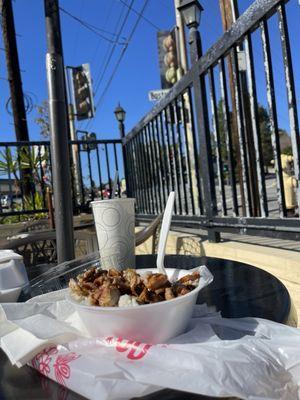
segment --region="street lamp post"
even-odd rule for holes
[[[212,220],[217,214],[217,205],[214,178],[213,162],[212,157],[210,131],[208,109],[206,95],[205,79],[202,73],[199,78],[194,79],[194,95],[196,115],[196,121],[198,130],[200,154],[200,158],[203,180],[203,186],[206,189],[203,191],[206,215],[208,220]],[[182,14],[186,25],[189,30],[189,37],[191,64],[196,63],[202,55],[202,48],[200,34],[198,30],[203,9],[198,0],[182,0],[180,7],[177,8]],[[216,242],[220,242],[220,234],[212,228],[208,230],[209,241]]]
[[[128,170],[127,158],[125,144],[125,127],[124,123],[126,115],[126,111],[121,107],[120,102],[114,111],[115,116],[119,124],[119,129],[120,137],[122,141],[122,147],[123,161],[124,171],[126,186],[126,193],[128,198],[131,197],[131,193],[129,181]]]
[[[192,64],[198,61],[198,60],[202,55],[202,47],[200,34],[198,29],[200,22],[201,15],[203,8],[200,3],[196,0],[183,0],[178,8],[179,12],[181,12],[183,16],[186,25],[189,30],[189,38],[191,61]]]

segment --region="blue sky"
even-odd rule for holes
[[[118,138],[118,132],[113,110],[119,101],[127,111],[126,122],[127,131],[137,123],[153,106],[148,99],[148,91],[160,88],[157,51],[156,29],[153,25],[162,30],[172,28],[175,23],[173,0],[149,0],[144,14],[152,23],[141,20],[110,86],[98,107],[95,118],[88,128],[97,133],[97,138]],[[19,35],[17,39],[24,91],[32,96],[34,103],[40,104],[47,96],[45,65],[46,43],[43,0],[14,0],[13,5],[14,9],[16,30]],[[112,45],[94,34],[63,13],[61,13],[61,18],[65,64],[75,66],[84,63],[90,63],[95,88],[99,86],[96,94],[95,103],[99,101],[122,49],[121,45],[117,45],[114,54],[101,82],[99,82],[107,57]],[[127,10],[120,0],[61,0],[59,5],[68,11],[93,25],[110,32],[116,32]],[[282,73],[282,61],[278,30],[277,17],[270,21],[275,78],[280,76],[276,83],[276,91],[279,113],[279,125],[288,130],[288,117],[286,103],[286,91]],[[201,0],[204,10],[200,29],[204,50],[208,49],[222,34],[222,28],[218,0]],[[292,50],[294,57],[295,77],[298,97],[300,92],[299,44],[300,30],[300,7],[297,0],[290,0],[287,8]],[[15,140],[12,118],[5,110],[5,104],[9,96],[8,82],[4,79],[0,79],[0,89],[1,93],[0,110],[1,141]],[[39,128],[35,123],[36,112],[34,109],[28,116],[30,139],[35,140],[40,139]],[[131,12],[121,35],[127,38],[138,16]],[[264,74],[262,61],[258,61],[256,68],[258,84],[258,89],[264,84]],[[0,53],[0,78],[6,78],[6,68],[3,50]],[[239,7],[241,13],[251,4],[252,0],[239,0]],[[139,12],[142,8],[145,0],[134,0],[133,7]],[[259,45],[254,43],[255,58],[260,59],[261,51]],[[264,91],[258,90],[258,98],[263,105],[266,101]],[[86,121],[76,126],[82,129],[86,128]],[[0,47],[3,47],[2,37]]]

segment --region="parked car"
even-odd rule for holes
[[[10,199],[8,195],[1,195],[1,208],[9,208],[11,203]]]

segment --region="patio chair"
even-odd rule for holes
[[[23,256],[25,265],[29,267],[41,264],[55,264],[57,259],[56,246],[56,231],[47,229],[49,230],[34,230],[21,233],[5,240],[0,243],[0,249],[12,249]],[[93,226],[92,224],[85,224],[74,227],[75,250],[76,258],[97,251],[98,249],[97,239],[95,231],[85,228]],[[154,254],[156,247],[158,233],[162,218],[162,215],[158,215],[150,224],[140,231],[136,233],[136,247],[143,243],[151,237],[152,237],[152,253]]]

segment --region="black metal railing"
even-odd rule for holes
[[[48,187],[52,192],[52,180],[51,147],[49,141],[33,141],[29,142],[0,142],[0,185],[1,189],[0,210],[0,218],[6,218],[10,216],[21,216],[29,214],[47,213],[48,209],[47,194]],[[117,139],[109,140],[69,141],[69,149],[71,157],[71,165],[66,167],[71,168],[72,178],[72,195],[74,212],[88,211],[90,202],[97,198],[109,198],[113,196],[112,190],[116,190],[115,196],[121,196],[125,189],[125,185],[122,185],[123,169],[123,164],[121,140]],[[116,185],[112,183],[117,179]]]
[[[257,0],[202,57],[199,32],[194,28],[190,29],[191,60],[197,60],[183,77],[169,92],[129,133],[123,140],[126,151],[128,184],[132,196],[136,198],[139,219],[147,219],[161,212],[165,205],[168,192],[175,190],[176,194],[174,223],[206,229],[211,240],[219,241],[219,232],[236,232],[294,239],[300,239],[300,226],[298,217],[300,201],[299,172],[299,132],[297,108],[290,42],[286,12],[286,0]],[[288,131],[283,134],[290,138],[293,160],[287,156],[282,157],[280,138],[284,131],[280,128],[278,108],[282,113],[286,109],[286,117],[289,121]],[[276,54],[276,74],[274,77],[274,58],[272,46],[276,34],[280,34],[281,58]],[[278,84],[281,80],[285,82],[286,94],[278,93]],[[277,27],[273,22],[278,16]],[[268,27],[272,21],[272,31]],[[282,68],[278,73],[280,61]]]

